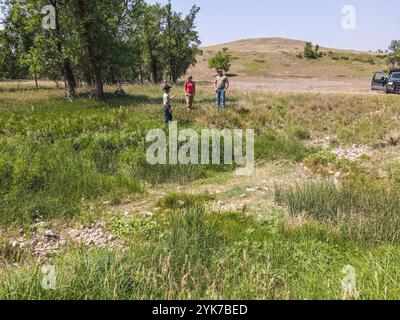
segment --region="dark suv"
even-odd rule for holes
[[[372,80],[371,89],[373,91],[382,91],[389,94],[390,93],[396,93],[400,94],[400,69],[392,69],[389,74],[390,75],[387,75],[383,72],[376,72]]]
[[[386,84],[386,88],[385,92],[388,93],[400,94],[400,72],[393,72],[388,79]]]

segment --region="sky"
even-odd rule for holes
[[[260,0],[171,0],[175,11],[187,13],[194,4],[198,5],[201,9],[197,21],[197,26],[203,46],[219,44],[242,39],[265,37],[281,37],[293,39],[311,41],[324,47],[343,49],[370,50],[386,49],[392,39],[400,39],[400,0],[394,0],[288,0],[284,1]],[[341,9],[347,5],[354,6],[356,15],[356,24],[355,29],[346,30],[342,28],[342,20],[344,16]],[[148,4],[157,2],[165,4],[169,0],[147,0]]]
[[[322,46],[341,49],[370,50],[386,49],[392,39],[400,39],[400,0],[330,0],[326,1],[316,0],[288,0],[284,1],[254,0],[171,0],[174,10],[187,13],[192,5],[197,4],[201,9],[197,21],[197,25],[203,46],[223,43],[235,40],[264,37],[280,37],[311,41]],[[344,16],[341,9],[347,5],[354,6],[356,15],[356,24],[355,29],[346,30],[342,28],[342,20]],[[166,3],[168,0],[156,0],[160,3]],[[148,0],[147,3],[155,3],[155,0]]]

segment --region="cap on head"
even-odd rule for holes
[[[170,90],[172,87],[168,84],[166,84],[163,89],[166,91],[166,90]]]

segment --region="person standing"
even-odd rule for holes
[[[220,68],[216,70],[218,74],[214,83],[214,87],[216,92],[217,106],[217,108],[218,112],[221,108],[225,110],[226,104],[226,93],[229,88],[230,85],[228,76],[225,73],[224,69]]]
[[[196,92],[196,85],[194,81],[192,76],[189,76],[186,82],[185,83],[185,91],[187,107],[188,110],[192,110],[193,108],[193,104]]]
[[[171,97],[170,94],[169,94],[172,87],[168,84],[167,84],[164,86],[163,103],[164,117],[164,121],[167,125],[168,124],[173,121],[173,117],[171,107],[171,101],[176,98],[176,95],[175,95]]]

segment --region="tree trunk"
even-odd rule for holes
[[[64,78],[66,97],[70,98],[75,96],[75,89],[76,83],[73,72],[71,67],[71,63],[69,58],[64,58],[63,63],[61,67],[61,71]],[[55,30],[57,38],[57,49],[61,57],[63,54],[61,36],[61,32],[59,22],[59,11],[57,4],[57,0],[49,1],[56,11],[56,30]]]
[[[87,48],[89,59],[93,74],[95,83],[96,93],[96,99],[100,100],[104,100],[104,90],[103,83],[100,66],[96,54],[94,45],[94,41],[92,36],[91,29],[92,27],[90,22],[86,21],[86,11],[85,6],[83,0],[78,0],[79,14],[80,18],[83,23],[84,32],[84,36]]]
[[[66,92],[68,97],[74,97],[76,94],[75,89],[76,85],[76,81],[73,74],[71,66],[70,59],[69,58],[65,58],[64,60],[63,73],[65,78],[66,86]]]
[[[38,82],[37,75],[38,74],[34,73],[34,79],[36,88],[39,88]]]

